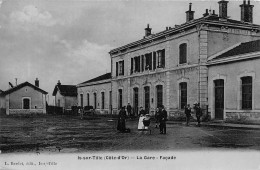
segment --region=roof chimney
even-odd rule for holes
[[[253,21],[253,9],[254,5],[250,5],[250,0],[248,0],[248,4],[247,5],[245,0],[242,2],[244,3],[240,5],[241,9],[241,21],[245,22],[249,22],[252,23]]]
[[[39,81],[37,77],[35,81],[35,86],[38,87],[39,87]]]
[[[145,37],[149,36],[150,34],[151,36],[151,30],[153,29],[149,28],[149,24],[147,24],[147,28],[145,28]]]
[[[220,18],[224,18],[224,19],[228,18],[227,13],[227,5],[228,1],[222,0],[218,2],[219,4],[219,16]]]
[[[186,22],[188,22],[194,19],[194,14],[195,12],[191,10],[192,4],[193,3],[189,3],[189,9],[190,10],[186,11]]]
[[[206,9],[206,11],[203,15],[204,17],[209,15],[208,9]]]
[[[59,79],[57,85],[61,85],[61,84]]]

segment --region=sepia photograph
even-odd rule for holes
[[[161,169],[194,170],[260,170],[260,11],[260,0],[132,0],[0,0],[0,170],[41,170],[100,169],[123,170],[142,169],[157,170]]]

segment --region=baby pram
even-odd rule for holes
[[[149,130],[151,135],[151,129],[149,128],[150,122],[150,115],[146,114],[148,115],[145,115],[145,118],[143,120],[144,129],[147,130]]]

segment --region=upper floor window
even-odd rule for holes
[[[145,54],[145,62],[146,60],[145,65],[145,70],[152,70],[152,53],[147,53],[149,54]]]
[[[247,77],[243,77],[241,78],[242,86],[242,109],[252,109],[252,77],[250,76],[245,76]]]
[[[158,53],[158,63],[157,68],[164,68],[165,66],[165,50],[163,49],[164,50],[159,50]]]
[[[182,64],[187,63],[187,43],[182,43],[184,44],[180,44],[179,49],[179,64]]]
[[[141,65],[141,60],[140,56],[136,56],[138,57],[131,58],[131,74],[134,72],[140,72],[141,71],[141,67],[140,63]]]
[[[116,62],[116,76],[124,75],[124,61],[122,60],[123,61]]]

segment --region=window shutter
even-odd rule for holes
[[[133,71],[133,58],[131,58],[131,71],[130,71],[132,75]]]
[[[152,70],[152,64],[153,66],[152,59],[152,53],[150,53],[149,56],[149,70]]]
[[[143,73],[144,69],[144,56],[142,54],[141,58],[142,56],[142,62],[141,67],[142,65],[141,70]]]
[[[140,72],[140,56],[138,56],[138,64],[137,62],[138,66],[138,72]]]
[[[165,66],[165,49],[163,49],[162,52],[162,62],[161,60],[162,64],[163,69]]]
[[[153,70],[157,69],[156,68],[156,52],[153,52]]]
[[[124,75],[124,61],[122,61],[122,75]]]
[[[116,62],[116,76],[118,76],[118,62]]]

